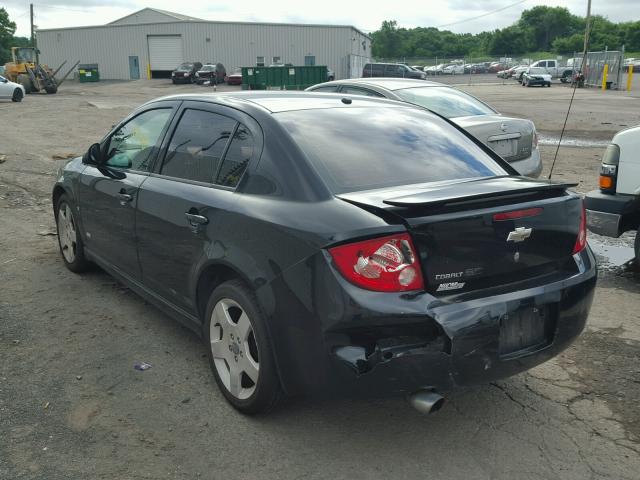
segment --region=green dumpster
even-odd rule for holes
[[[242,67],[242,89],[257,90],[273,89],[288,90],[302,90],[310,86],[327,81],[327,66],[274,66],[272,67]]]
[[[78,66],[79,77],[79,81],[84,83],[85,82],[97,82],[100,80],[99,73],[98,64],[82,64]]]

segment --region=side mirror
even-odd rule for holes
[[[89,165],[98,166],[105,162],[103,156],[101,149],[100,144],[96,143],[91,145],[87,151],[83,156],[82,161],[85,164]]]

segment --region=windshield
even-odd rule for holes
[[[454,88],[446,87],[418,87],[399,90],[394,92],[405,101],[431,110],[447,118],[451,118],[467,116],[486,115],[498,113],[483,103],[471,96]]]
[[[331,190],[338,193],[413,184],[450,180],[493,176],[507,173],[476,144],[459,131],[426,111],[410,108],[372,107],[300,110],[278,113],[277,117],[306,155]]]
[[[182,64],[175,70],[180,71],[189,71],[192,69],[193,65],[194,64],[186,63],[184,64]]]
[[[206,65],[202,67],[202,71],[213,71],[215,70],[215,66],[213,65]]]

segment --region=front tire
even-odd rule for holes
[[[204,333],[211,368],[219,388],[229,403],[240,412],[247,414],[265,413],[273,409],[282,397],[282,392],[275,365],[274,356],[266,328],[266,321],[253,292],[240,280],[232,280],[222,284],[213,291],[209,300],[205,314]]]
[[[15,102],[21,102],[23,98],[23,92],[20,88],[16,88],[14,91],[12,98],[12,101]]]
[[[73,205],[66,194],[62,194],[58,200],[56,207],[56,217],[58,236],[58,242],[61,255],[65,264],[68,269],[75,273],[80,273],[89,269],[91,264],[85,257],[83,242],[79,231],[79,227],[76,221]]]

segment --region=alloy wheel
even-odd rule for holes
[[[228,298],[224,298],[217,303],[212,311],[210,325],[210,338],[212,355],[217,373],[224,386],[233,397],[242,400],[249,398],[255,391],[259,376],[259,365],[258,350],[251,321],[245,310],[236,302]]]
[[[77,252],[77,232],[75,222],[71,208],[68,203],[62,203],[58,213],[58,220],[57,225],[59,242],[61,251],[65,259],[68,263],[72,263],[75,261]]]

